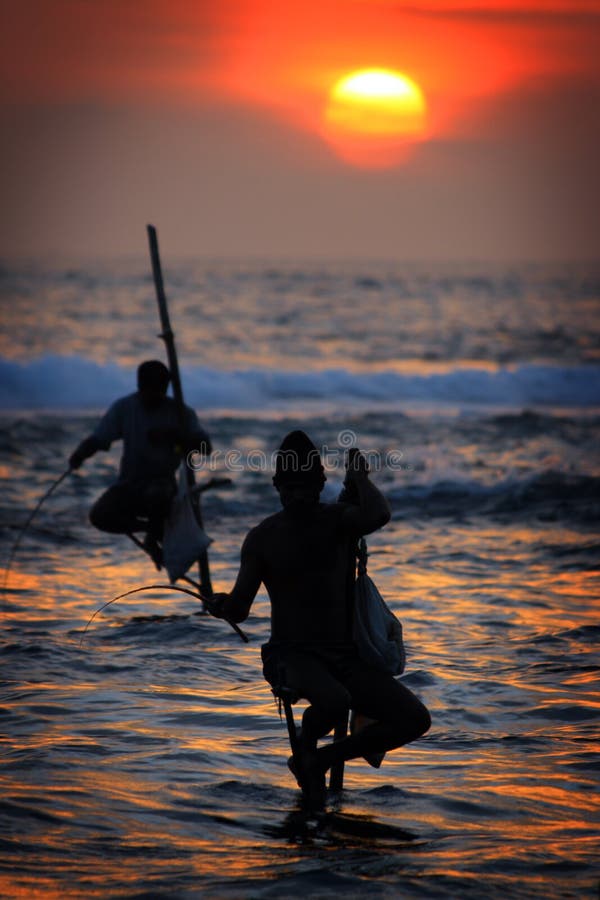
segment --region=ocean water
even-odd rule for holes
[[[392,503],[392,522],[369,539],[371,575],[403,624],[409,659],[403,680],[431,708],[433,727],[423,739],[388,755],[379,771],[358,760],[347,764],[344,793],[330,797],[323,817],[306,819],[287,765],[287,734],[261,672],[260,647],[269,634],[268,599],[261,591],[243,628],[251,641],[244,645],[227,625],[203,615],[192,597],[154,589],[109,605],[84,631],[93,612],[120,592],[165,580],[127,539],[99,534],[86,521],[89,505],[114,476],[119,448],[91,459],[46,501],[22,538],[3,582],[1,631],[0,888],[1,897],[235,898],[368,896],[389,898],[598,897],[600,813],[598,786],[600,473],[600,268],[596,266],[428,266],[370,263],[163,262],[186,396],[212,434],[217,453],[196,477],[229,476],[233,484],[202,495],[214,586],[227,590],[235,577],[242,538],[252,525],[278,508],[270,471],[273,451],[290,428],[304,427],[322,449],[329,473],[324,498],[334,499],[343,479],[343,450],[356,444],[369,454],[374,477]],[[66,466],[67,457],[112,399],[131,390],[138,361],[163,355],[149,264],[142,259],[69,268],[35,264],[1,267],[0,406],[0,536],[3,567],[31,509]]]

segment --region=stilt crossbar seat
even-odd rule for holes
[[[295,721],[292,707],[300,698],[291,689],[284,686],[273,687],[273,694],[283,707],[288,733],[291,751],[295,761],[297,770],[301,769],[299,760],[300,744],[298,731]],[[329,790],[339,793],[343,788],[344,762],[340,761],[331,767],[329,778]],[[341,740],[347,736],[349,711],[346,711],[335,724],[333,732],[333,741]]]

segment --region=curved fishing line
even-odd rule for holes
[[[72,470],[69,468],[62,473],[59,478],[54,481],[50,487],[41,498],[29,516],[26,522],[22,527],[13,545],[5,571],[3,586],[3,592],[6,591],[10,569],[20,542],[41,506],[50,496],[54,491],[71,472]]]
[[[97,615],[110,605],[119,600],[136,593],[151,590],[165,590],[182,592],[201,600],[208,608],[210,613],[211,601],[198,592],[174,585],[166,585],[154,584],[130,590],[110,600],[97,609],[88,621],[83,631],[80,641],[80,647],[81,647],[85,633]],[[249,643],[249,640],[245,633],[233,622],[227,619],[222,619],[229,624],[245,643]]]

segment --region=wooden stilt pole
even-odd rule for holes
[[[177,405],[182,429],[186,428],[186,421],[184,401],[174,337],[171,327],[159,253],[157,233],[154,225],[148,225],[147,228],[154,281],[159,310],[162,331],[160,336],[165,342],[174,398]],[[198,561],[199,565],[199,577],[202,593],[210,598],[213,593],[207,552],[203,551]],[[198,524],[202,527],[202,518],[199,492],[192,492],[192,499]],[[193,469],[186,465],[185,470],[188,484],[191,490],[195,482]]]

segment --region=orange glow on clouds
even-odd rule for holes
[[[529,12],[512,0],[458,4],[452,11],[446,2],[414,2],[408,5],[390,0],[322,0],[318,3],[302,0],[245,0],[236,4],[238,37],[215,70],[215,86],[235,100],[262,106],[293,126],[322,136],[338,155],[363,165],[370,152],[376,158],[376,141],[365,138],[366,129],[349,129],[355,133],[342,139],[339,116],[332,113],[331,91],[349,73],[366,69],[386,69],[409,74],[428,100],[427,136],[421,127],[412,129],[422,137],[446,138],[459,134],[472,106],[537,78],[594,68],[593,47],[582,36],[589,25],[577,18],[577,4],[551,0],[539,3]],[[383,141],[378,142],[384,160],[372,159],[373,164],[393,162],[396,155],[390,139],[387,155]],[[407,128],[402,142],[398,128],[396,143],[406,145]],[[337,119],[336,128],[331,127],[332,117]],[[574,44],[583,45],[574,53]]]
[[[224,0],[199,4],[196,0],[151,0],[144,4],[125,4],[116,0],[106,0],[101,4],[78,4],[68,0],[41,0],[37,6],[13,3],[5,24],[0,65],[4,102],[184,104],[263,109],[287,128],[303,130],[326,142],[336,154],[351,158],[362,141],[359,156],[377,155],[364,134],[372,129],[342,127],[341,107],[331,100],[335,85],[351,72],[378,69],[406,73],[419,87],[427,101],[427,134],[418,126],[384,130],[390,135],[419,134],[420,139],[446,139],[462,135],[475,107],[481,107],[503,92],[526,89],[537,80],[577,77],[597,80],[598,68],[594,36],[600,21],[599,0],[537,0],[528,7],[518,0],[466,0],[452,5],[445,0],[414,0],[409,4],[393,0]]]

